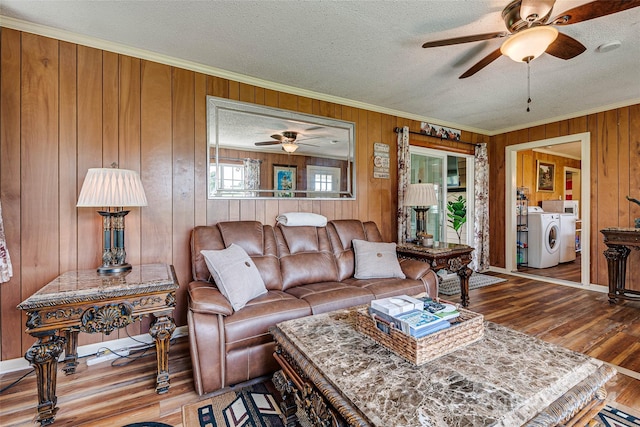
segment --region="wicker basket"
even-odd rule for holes
[[[370,337],[413,364],[420,365],[452,352],[460,348],[476,341],[484,336],[484,319],[482,315],[458,307],[460,315],[453,324],[449,328],[441,330],[421,338],[415,338],[402,332],[395,328],[390,328],[389,333],[383,332],[376,326],[376,322],[368,312],[368,306],[363,306],[354,310],[356,327],[358,331]]]

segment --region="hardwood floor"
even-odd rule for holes
[[[486,319],[600,359],[620,367],[618,375],[608,384],[609,400],[640,410],[640,302],[627,301],[614,306],[609,304],[605,294],[537,281],[531,279],[490,273],[510,280],[506,282],[470,291],[470,309],[483,314]],[[108,363],[89,366],[82,360],[75,375],[67,376],[59,370],[57,390],[59,410],[54,426],[122,426],[130,423],[148,421],[162,422],[175,427],[182,427],[181,406],[200,400],[193,388],[191,367],[187,338],[181,338],[172,344],[170,356],[171,388],[167,394],[158,395],[154,392],[155,376],[155,353],[122,367],[112,367]],[[32,426],[37,403],[35,375],[31,374],[14,386],[0,395],[0,426]],[[0,388],[4,388],[26,372],[0,374]],[[448,296],[450,300],[457,301],[459,296]]]
[[[539,276],[546,277],[580,283],[581,281],[581,260],[580,253],[578,253],[575,260],[570,262],[560,264],[556,266],[542,269],[523,266],[518,266],[518,272]]]

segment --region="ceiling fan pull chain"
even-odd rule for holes
[[[527,59],[527,86],[528,92],[527,107],[526,111],[530,113],[531,94],[530,96],[531,91],[530,84],[530,59]]]

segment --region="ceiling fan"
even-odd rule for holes
[[[270,136],[275,140],[271,141],[256,142],[255,145],[258,146],[264,146],[281,144],[283,150],[289,153],[293,153],[298,149],[298,145],[301,144],[298,139],[300,133],[295,131],[285,131],[280,134],[274,134]],[[311,138],[305,138],[308,139],[313,139]]]
[[[508,31],[472,35],[434,41],[424,43],[421,47],[426,48],[445,46],[492,39],[497,38],[507,38],[500,47],[479,61],[458,78],[463,79],[475,74],[503,55],[508,56],[515,61],[528,63],[545,52],[558,58],[566,60],[576,57],[585,51],[586,47],[577,40],[558,31],[555,26],[570,25],[619,12],[640,6],[640,0],[596,0],[565,11],[554,18],[550,19],[555,0],[513,0],[503,9],[502,16]]]

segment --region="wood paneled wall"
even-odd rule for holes
[[[140,171],[149,203],[147,207],[132,210],[126,220],[128,262],[134,263],[168,262],[174,265],[181,287],[177,295],[176,322],[185,325],[187,301],[186,287],[191,278],[189,236],[194,225],[212,224],[224,220],[256,220],[272,225],[280,212],[307,211],[322,214],[331,219],[355,218],[376,221],[386,241],[396,239],[397,169],[392,166],[389,179],[373,179],[373,143],[382,142],[391,146],[391,165],[396,164],[396,126],[419,130],[420,123],[412,120],[257,87],[148,61],[5,28],[0,28],[0,190],[7,241],[14,269],[14,278],[0,286],[0,323],[2,360],[22,357],[34,340],[24,332],[25,319],[15,306],[61,273],[70,270],[95,268],[100,263],[101,225],[98,214],[92,209],[76,208],[77,197],[88,167],[108,167],[115,161],[120,167]],[[210,95],[351,121],[356,124],[356,201],[285,200],[207,200],[206,95]],[[81,334],[80,345],[107,340],[105,336]],[[474,142],[489,141],[485,136],[463,132],[461,139]],[[144,333],[148,328],[148,321],[128,327],[130,334]],[[109,339],[119,338],[114,332]]]
[[[491,238],[490,261],[493,266],[505,267],[505,147],[511,145],[580,133],[590,132],[591,167],[591,176],[582,175],[582,180],[590,180],[591,190],[591,197],[589,201],[581,201],[582,207],[586,202],[590,204],[591,217],[590,232],[591,236],[590,253],[591,264],[590,271],[590,282],[607,286],[607,266],[603,253],[606,248],[600,230],[607,227],[626,227],[633,226],[635,218],[640,217],[640,206],[627,201],[625,196],[640,197],[640,104],[630,106],[493,136],[489,145],[490,173],[490,232]],[[627,286],[640,291],[640,252],[632,250],[627,267]]]

